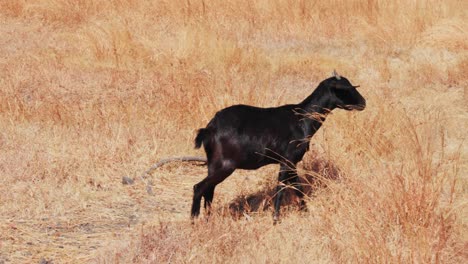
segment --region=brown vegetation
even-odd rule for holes
[[[465,141],[468,124],[468,81],[467,6],[465,1],[450,0],[384,1],[294,1],[286,0],[234,1],[50,0],[18,1],[0,0],[0,193],[0,262],[26,263],[37,262],[42,258],[59,263],[99,262],[108,263],[220,262],[225,263],[305,263],[381,262],[458,263],[467,262],[468,147]],[[139,176],[158,160],[168,156],[203,155],[192,148],[195,130],[205,125],[217,110],[236,103],[267,106],[299,102],[320,82],[335,68],[357,85],[369,104],[360,114],[336,110],[310,143],[312,151],[300,166],[301,174],[313,174],[324,183],[309,196],[307,214],[288,209],[280,225],[272,226],[271,211],[245,212],[238,220],[221,210],[237,199],[264,191],[275,182],[277,168],[273,166],[250,172],[239,171],[219,186],[215,203],[220,211],[211,218],[190,226],[189,213],[193,185],[206,175],[206,168],[174,164],[156,170],[150,179],[155,195],[148,195]],[[330,179],[326,167],[314,167],[317,160],[336,167],[339,179]],[[135,185],[121,185],[122,175],[136,179]]]

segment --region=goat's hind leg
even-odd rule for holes
[[[204,204],[205,212],[209,215],[211,212],[211,205],[214,195],[215,186],[211,186],[207,188],[203,195],[204,199]]]
[[[204,200],[204,206],[206,214],[209,215],[211,214],[211,206],[214,196],[214,191],[217,185],[223,181],[229,176],[233,173],[234,169],[232,168],[223,167],[216,170],[209,177],[206,184],[206,188],[203,194]]]
[[[198,217],[200,210],[200,205],[202,194],[202,190],[204,183],[206,180],[206,178],[201,181],[193,186],[193,191],[194,191],[192,204],[191,213],[191,217],[192,219]]]
[[[204,205],[207,210],[208,215],[209,214],[211,205],[214,195],[214,190],[217,184],[221,183],[225,179],[232,174],[234,170],[233,168],[209,166],[208,171],[208,176],[200,182],[194,186],[194,192],[192,208],[191,215],[193,219],[199,215],[200,209],[201,197],[203,196],[205,200],[205,204]]]

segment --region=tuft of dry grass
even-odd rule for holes
[[[467,227],[468,150],[466,143],[468,88],[467,6],[463,0],[369,1],[230,1],[54,0],[15,1],[0,0],[0,150],[0,262],[29,263],[45,259],[60,263],[93,262],[103,263],[218,262],[298,262],[302,263],[383,262],[466,263]],[[206,168],[171,164],[159,169],[149,179],[156,194],[149,196],[137,176],[162,157],[203,154],[192,149],[195,130],[204,126],[217,110],[236,103],[266,106],[300,102],[334,69],[360,86],[369,104],[365,111],[358,113],[335,110],[311,141],[311,150],[298,170],[311,184],[307,213],[285,210],[282,224],[272,227],[270,209],[255,211],[244,203],[256,194],[261,202],[268,201],[277,173],[275,165],[256,171],[237,171],[217,188],[214,204],[219,212],[208,220],[190,225],[188,218],[193,184],[206,175]],[[234,202],[252,210],[233,218],[225,209]],[[120,182],[122,176],[137,178],[135,185],[123,186]]]

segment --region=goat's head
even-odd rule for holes
[[[333,75],[334,76],[324,81],[327,87],[328,86],[331,92],[333,99],[335,103],[336,107],[347,110],[356,110],[363,111],[366,105],[366,101],[360,93],[355,89],[360,86],[355,86],[350,83],[349,80],[344,77],[340,76],[334,70]]]

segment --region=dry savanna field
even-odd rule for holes
[[[308,1],[302,0],[214,1],[178,0],[0,0],[0,263],[190,263],[468,263],[468,255],[468,12],[468,2],[461,0],[359,0]],[[237,171],[216,188],[213,215],[208,219],[203,216],[192,225],[189,217],[193,185],[206,176],[206,167],[191,163],[171,163],[158,168],[142,179],[141,174],[162,158],[182,156],[204,156],[204,151],[192,148],[196,130],[204,126],[218,110],[233,104],[246,104],[266,107],[299,102],[309,95],[322,80],[329,77],[334,69],[360,87],[359,91],[367,99],[367,108],[362,112],[335,110],[310,142],[310,150],[297,168],[306,187],[308,212],[298,212],[295,196],[289,193],[282,211],[282,223],[273,226],[271,204],[278,171],[278,165],[270,165],[255,171]],[[134,185],[122,185],[123,175],[135,179]]]

